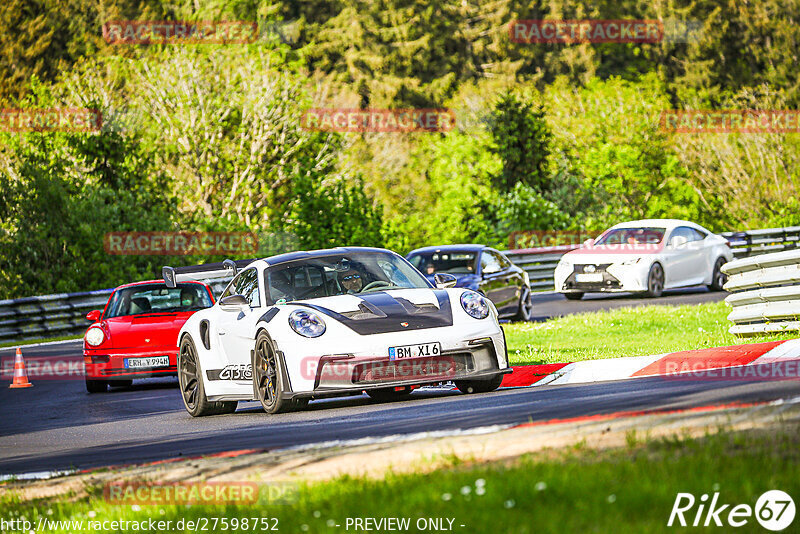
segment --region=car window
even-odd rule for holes
[[[431,275],[435,273],[470,274],[475,272],[476,256],[475,252],[457,251],[440,251],[431,253],[418,253],[414,254],[409,257],[409,262],[425,275]]]
[[[706,238],[704,235],[694,229],[687,226],[679,226],[672,231],[672,235],[670,237],[670,243],[677,237],[681,237],[685,239],[687,243],[691,243],[693,241],[701,241]]]
[[[642,227],[640,228],[623,228],[613,229],[606,232],[593,244],[598,245],[616,245],[627,244],[636,245],[649,244],[651,245],[660,243],[667,229],[655,227]]]
[[[501,264],[495,256],[488,251],[484,251],[481,255],[481,266],[483,274],[489,274],[498,272],[502,270]]]
[[[390,289],[431,287],[424,278],[403,259],[393,254],[381,252],[363,252],[314,257],[307,260],[290,262],[286,265],[275,265],[264,271],[267,304],[272,305],[276,303],[374,291],[384,291]]]
[[[512,265],[510,261],[502,254],[497,251],[490,251],[491,253],[497,260],[502,269],[507,269]]]
[[[133,286],[117,290],[112,296],[103,319],[115,317],[187,311],[195,311],[213,306],[212,301],[205,287],[199,284],[191,283],[182,283],[173,288],[168,288],[163,284],[150,284]]]
[[[701,241],[706,238],[706,234],[703,233],[693,228],[687,227],[687,234],[689,238],[689,241]]]
[[[236,294],[244,296],[248,301],[252,309],[260,306],[260,296],[258,282],[257,272],[255,268],[249,268],[242,272],[236,279],[234,283]]]

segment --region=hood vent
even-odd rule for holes
[[[386,292],[367,293],[359,296],[363,301],[359,303],[358,310],[347,312],[337,312],[321,306],[310,303],[297,302],[297,305],[308,307],[335,319],[361,335],[377,334],[391,332],[452,326],[453,322],[449,296],[445,290],[432,290],[438,301],[438,306],[429,303],[415,304],[401,297],[394,298]]]

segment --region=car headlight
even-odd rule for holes
[[[641,256],[636,258],[631,259],[621,262],[621,265],[633,265],[637,263],[642,260]]]
[[[469,291],[462,293],[460,300],[463,308],[467,314],[476,319],[483,319],[487,317],[489,313],[490,307],[486,299],[477,293]]]
[[[313,338],[321,336],[325,332],[326,328],[325,324],[321,318],[316,314],[312,312],[304,310],[294,310],[289,317],[289,323],[292,329],[297,333],[305,337]]]
[[[105,335],[102,329],[98,327],[89,328],[85,336],[85,339],[88,344],[92,346],[97,346],[101,344],[105,339]]]

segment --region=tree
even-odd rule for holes
[[[104,248],[104,233],[114,231],[163,231],[176,229],[177,202],[170,192],[166,177],[154,166],[154,158],[135,140],[115,132],[104,132],[95,134],[33,133],[17,135],[2,134],[5,147],[0,164],[0,246],[0,299],[58,292],[69,292],[112,287],[125,282],[153,276],[163,263],[163,258],[152,256],[117,256],[108,254]]]
[[[309,173],[296,177],[293,181],[293,198],[290,209],[282,224],[282,229],[297,237],[300,248],[304,250],[344,246],[383,246],[381,205],[374,206],[372,200],[365,194],[361,178],[334,177],[334,180],[326,179],[322,173]]]
[[[543,108],[521,98],[511,92],[506,92],[495,105],[490,128],[494,143],[493,150],[502,160],[502,171],[492,179],[494,184],[499,190],[506,192],[513,190],[517,183],[528,185],[540,193],[548,190],[550,186],[548,163],[552,133],[546,122]]]

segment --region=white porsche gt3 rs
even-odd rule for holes
[[[712,290],[720,291],[725,282],[725,276],[721,271],[722,266],[734,258],[725,238],[691,222],[671,219],[652,219],[627,222],[613,226],[595,240],[590,240],[580,248],[563,255],[554,272],[555,288],[569,299],[578,300],[587,292],[638,292],[653,297],[659,296],[667,289],[705,284]]]
[[[163,274],[168,286],[182,280],[236,274],[213,307],[194,313],[178,334],[178,370],[181,393],[187,410],[193,416],[232,413],[240,401],[259,400],[268,414],[304,408],[311,399],[367,393],[378,399],[400,398],[419,386],[452,381],[463,392],[485,392],[497,389],[509,369],[504,335],[492,303],[473,291],[453,287],[456,278],[445,274],[437,275],[436,288],[401,256],[383,249],[349,247],[307,252],[295,252],[267,258],[181,268],[164,267]]]

